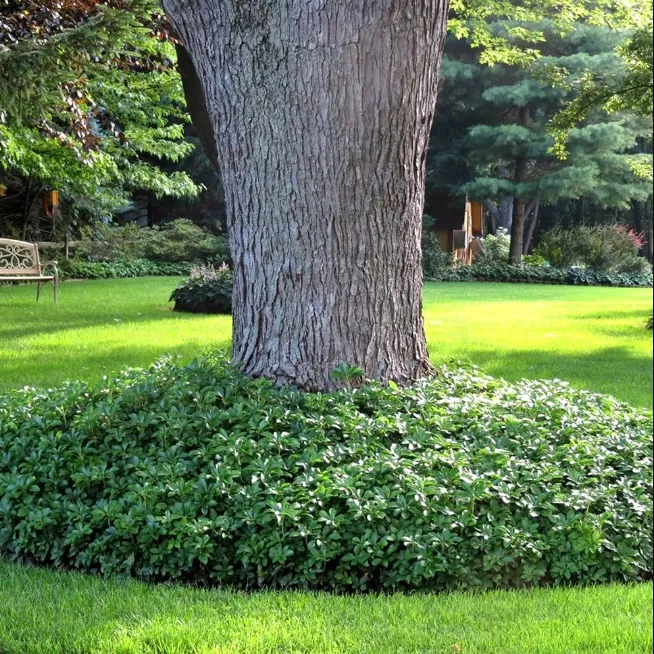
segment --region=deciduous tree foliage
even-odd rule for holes
[[[79,209],[87,209],[93,214],[108,215],[127,204],[132,190],[143,189],[158,195],[194,196],[199,189],[185,173],[165,174],[156,163],[164,159],[176,161],[190,152],[191,145],[183,140],[183,126],[187,119],[181,84],[175,69],[175,47],[157,26],[165,24],[156,4],[148,0],[100,2],[92,0],[64,0],[47,4],[29,1],[4,3],[0,26],[0,164],[5,170],[9,198],[19,196],[22,215],[17,223],[10,211],[3,211],[5,231],[12,226],[26,236],[31,207],[43,188],[56,188]]]

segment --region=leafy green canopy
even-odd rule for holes
[[[653,106],[654,59],[653,54],[653,26],[650,18],[649,24],[636,30],[630,38],[617,51],[624,64],[622,69],[613,68],[587,71],[581,77],[571,80],[565,67],[554,67],[548,72],[554,84],[564,88],[571,88],[576,92],[576,96],[552,121],[550,130],[555,140],[552,150],[561,158],[569,156],[568,140],[571,132],[577,125],[588,117],[595,108],[601,107],[610,113],[629,111],[643,117],[651,119]],[[644,156],[632,163],[633,170],[642,177],[652,180],[652,164]]]
[[[31,0],[1,0],[3,15],[0,22],[0,164],[23,175],[38,178],[42,183],[59,188],[81,206],[90,205],[95,213],[108,213],[124,204],[133,189],[145,189],[158,195],[193,196],[199,190],[185,173],[164,174],[155,164],[164,157],[177,162],[191,147],[181,140],[183,122],[187,120],[179,78],[174,70],[175,54],[168,28],[155,0],[59,0],[45,4]],[[453,0],[449,29],[457,36],[470,38],[473,47],[481,48],[481,63],[514,63],[535,58],[539,53],[537,46],[546,37],[542,31],[514,24],[507,39],[489,30],[489,21],[506,18],[525,23],[550,17],[562,33],[580,21],[617,26],[642,24],[644,12],[640,0],[597,0],[591,3],[578,0],[525,0],[519,3],[509,0]]]
[[[577,23],[582,22],[595,25],[609,26],[613,28],[640,25],[646,21],[647,5],[641,0],[539,0],[451,0],[452,15],[449,21],[449,29],[456,37],[469,39],[473,48],[481,49],[480,61],[485,64],[526,62],[541,56],[536,45],[546,40],[545,31],[533,26],[545,19],[553,21],[560,35],[572,31]],[[493,31],[492,24],[503,19],[515,22],[508,33],[508,37]]]
[[[31,3],[15,3],[7,21],[16,33],[29,38],[14,38],[14,43],[0,42],[0,166],[59,189],[81,207],[88,207],[93,213],[107,214],[127,204],[131,191],[138,189],[147,190],[159,196],[194,196],[200,190],[184,172],[166,174],[156,164],[163,159],[179,162],[193,147],[183,139],[183,126],[187,119],[180,80],[175,68],[175,46],[156,29],[157,5],[151,0],[130,0],[118,3],[61,3],[63,17],[54,10],[44,13]],[[9,19],[30,11],[34,12],[34,20],[21,23]]]

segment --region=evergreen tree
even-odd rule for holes
[[[547,40],[539,45],[542,57],[530,67],[499,65],[490,68],[480,65],[478,55],[467,42],[449,39],[443,66],[444,85],[432,140],[434,151],[430,156],[431,183],[456,189],[485,202],[494,228],[501,226],[512,230],[512,258],[515,262],[528,250],[537,221],[540,204],[580,198],[600,206],[628,208],[633,201],[646,202],[652,187],[633,172],[634,150],[640,140],[651,140],[651,123],[632,114],[610,115],[599,109],[588,115],[584,123],[570,131],[568,143],[569,157],[563,162],[551,152],[553,140],[548,131],[549,122],[574,96],[574,88],[553,87],[543,78],[542,71],[550,66],[565,67],[571,76],[584,74],[590,70],[612,70],[618,76],[625,66],[616,51],[625,35],[606,28],[582,26],[564,37],[546,25]],[[506,29],[506,24],[494,26],[498,34]]]

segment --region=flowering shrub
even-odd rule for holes
[[[510,237],[509,232],[505,228],[499,227],[495,235],[489,234],[483,239],[484,253],[475,257],[476,261],[486,264],[492,264],[507,263],[509,258],[510,244]]]
[[[644,273],[652,269],[647,260],[638,254],[643,244],[644,236],[624,226],[603,225],[591,227],[556,228],[544,234],[536,251],[554,266],[561,267],[580,266],[606,272],[627,273]]]

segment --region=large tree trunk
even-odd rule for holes
[[[498,227],[502,227],[510,232],[512,227],[514,204],[514,196],[504,196],[499,203],[499,214]]]
[[[164,0],[163,5],[186,46],[203,89],[213,126],[227,203],[229,236],[234,264],[233,324],[233,358],[250,374],[313,390],[332,388],[331,371],[341,362],[359,366],[371,378],[409,382],[430,373],[422,316],[420,247],[427,143],[432,121],[448,6],[447,0],[381,0],[369,3],[332,0],[195,0]]]
[[[513,264],[520,264],[522,260],[525,218],[526,200],[518,194],[514,199],[513,218],[511,229],[511,242],[510,247],[509,262]],[[525,154],[516,158],[514,181],[517,185],[526,180],[528,173],[528,160]],[[530,118],[529,107],[520,107],[518,124],[523,127],[528,127]]]

